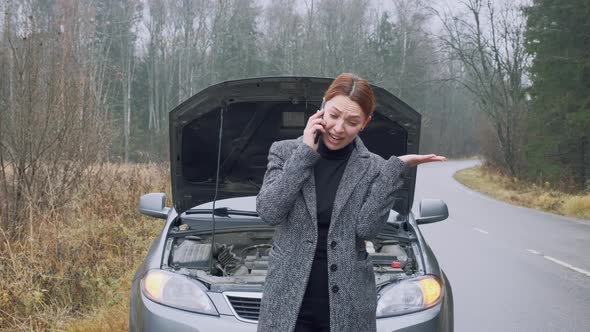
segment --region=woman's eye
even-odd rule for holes
[[[353,122],[348,123],[352,126],[357,126],[358,124],[359,123]]]
[[[334,119],[335,119],[338,117],[334,114],[330,114],[330,117]]]

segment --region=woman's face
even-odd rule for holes
[[[323,142],[330,150],[337,150],[342,148],[351,143],[360,131],[367,124],[371,117],[366,116],[359,105],[347,96],[337,95],[325,103],[323,119],[326,121],[325,129],[326,133],[322,135]]]

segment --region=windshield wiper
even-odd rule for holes
[[[220,217],[230,217],[230,215],[247,216],[257,217],[259,216],[257,212],[251,211],[238,210],[230,209],[226,207],[210,209],[190,209],[184,212],[188,215],[195,214],[213,214]]]

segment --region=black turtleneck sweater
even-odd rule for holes
[[[324,302],[328,301],[328,277],[327,254],[327,237],[332,215],[334,199],[340,182],[350,156],[354,147],[354,142],[339,150],[329,150],[320,139],[318,148],[321,158],[316,164],[314,168],[317,208],[318,238],[313,264],[305,294],[305,299],[313,301],[305,301],[308,303],[316,303],[319,309],[318,301]],[[326,306],[320,310],[326,312]]]
[[[321,154],[321,158],[316,164],[314,168],[317,207],[318,233],[318,240],[316,250],[316,258],[326,259],[327,237],[332,214],[335,195],[349,158],[354,147],[354,143],[349,144],[344,148],[337,150],[331,150],[326,147],[320,139],[317,151]]]

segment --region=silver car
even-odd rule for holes
[[[230,81],[211,86],[187,100],[170,112],[170,155],[173,207],[166,207],[164,193],[149,193],[140,198],[139,207],[140,213],[167,220],[162,231],[152,244],[146,257],[134,275],[130,301],[129,326],[131,331],[256,331],[261,296],[268,264],[268,254],[272,244],[273,228],[260,220],[255,211],[255,197],[261,185],[267,162],[267,154],[272,142],[301,136],[307,118],[319,108],[324,93],[332,79],[305,77],[277,77]],[[448,216],[447,206],[442,200],[426,199],[421,201],[418,216],[412,212],[416,174],[416,167],[404,173],[404,186],[399,190],[387,223],[378,237],[365,243],[374,267],[378,295],[377,331],[453,331],[453,298],[450,284],[419,229],[418,225],[445,220]],[[392,155],[418,153],[421,117],[419,113],[384,89],[373,87],[377,102],[374,118],[360,135],[369,150],[386,158]]]

